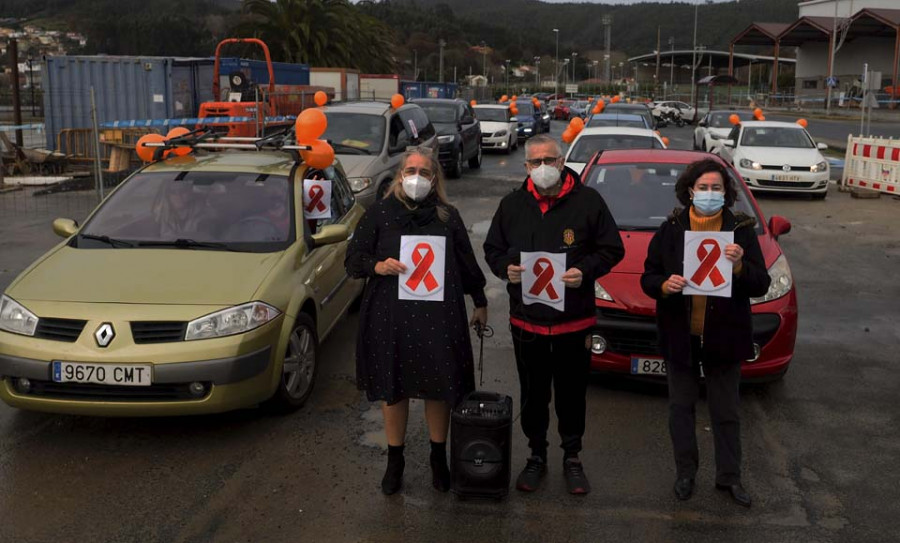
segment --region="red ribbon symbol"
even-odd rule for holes
[[[432,247],[427,243],[422,242],[416,245],[412,252],[412,258],[413,262],[416,267],[405,284],[414,292],[418,287],[423,281],[428,292],[434,291],[439,285],[436,279],[430,270],[435,258]]]
[[[324,190],[322,186],[318,185],[311,185],[308,192],[310,199],[309,203],[306,208],[307,212],[312,212],[315,207],[319,212],[323,212],[327,209],[325,205],[322,201],[324,197]]]
[[[715,288],[726,282],[716,265],[721,254],[721,250],[715,239],[704,239],[700,244],[697,250],[697,256],[701,260],[701,264],[691,278],[691,282],[699,286],[708,276]],[[707,251],[706,246],[711,246],[712,251]]]
[[[557,300],[559,297],[551,283],[554,273],[552,262],[546,258],[540,258],[535,261],[533,268],[533,272],[536,276],[535,282],[529,291],[529,293],[535,296],[539,296],[541,292],[545,290],[551,300]]]

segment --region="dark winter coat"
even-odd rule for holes
[[[624,256],[624,247],[615,222],[603,198],[596,190],[583,186],[575,172],[567,168],[563,172],[563,176],[574,176],[575,183],[572,190],[555,201],[546,213],[542,213],[535,196],[528,191],[528,180],[518,189],[504,197],[495,214],[484,244],[485,258],[493,273],[501,279],[508,279],[507,268],[510,264],[520,264],[520,252],[539,252],[566,253],[566,270],[573,267],[582,271],[584,277],[579,288],[566,288],[565,311],[561,312],[542,304],[522,305],[522,284],[507,283],[507,288],[510,298],[510,315],[529,323],[542,326],[551,326],[595,315],[594,283],[596,279],[608,273]]]
[[[731,298],[707,297],[702,343],[703,351],[701,358],[705,364],[732,363],[751,359],[754,354],[753,347],[750,297],[762,297],[768,291],[770,280],[754,226],[756,220],[743,214],[736,216],[727,208],[723,213],[721,231],[734,231],[734,242],[744,250],[741,273],[734,277]],[[683,275],[684,245],[684,233],[690,229],[689,209],[679,209],[662,224],[650,243],[641,282],[642,290],[657,301],[656,307],[660,349],[668,363],[691,366],[690,324],[692,297],[680,293],[663,296],[661,286],[672,275]]]

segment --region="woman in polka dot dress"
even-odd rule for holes
[[[386,495],[400,490],[405,463],[403,454],[410,398],[424,399],[431,444],[432,481],[435,488],[445,493],[450,488],[450,475],[445,454],[451,408],[474,388],[473,358],[464,295],[472,296],[475,308],[470,324],[487,322],[487,302],[484,292],[485,278],[477,262],[464,224],[457,210],[446,201],[443,172],[430,153],[414,149],[406,154],[384,199],[377,201],[363,216],[350,242],[345,265],[351,277],[368,279],[363,296],[357,345],[357,383],[371,401],[381,401],[388,444],[388,463],[381,487]],[[407,278],[408,265],[400,262],[401,236],[443,236],[446,248],[444,276],[427,277],[426,268],[416,273],[433,255],[419,255],[419,263],[407,262],[414,270]],[[399,299],[399,275],[405,283],[434,280],[443,290],[443,301]]]

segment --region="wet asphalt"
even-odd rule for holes
[[[697,406],[701,467],[693,500],[678,503],[671,492],[674,470],[667,430],[665,387],[596,375],[588,388],[588,429],[582,458],[595,491],[583,498],[566,495],[562,478],[561,453],[553,439],[548,474],[540,490],[532,494],[513,493],[501,502],[462,501],[431,489],[427,437],[421,403],[413,402],[407,445],[405,486],[399,494],[385,498],[378,489],[386,459],[378,405],[369,404],[354,383],[354,346],[358,316],[350,313],[322,345],[317,386],[306,407],[291,415],[273,418],[253,409],[215,416],[159,419],[106,419],[28,413],[0,406],[0,541],[234,542],[243,541],[604,541],[863,542],[896,541],[900,532],[900,484],[897,392],[900,379],[897,355],[900,288],[894,272],[900,264],[899,199],[858,200],[832,189],[824,202],[798,197],[759,197],[764,215],[782,214],[793,222],[793,231],[780,240],[792,268],[800,305],[800,324],[794,361],[783,382],[742,389],[744,483],[755,500],[752,509],[742,509],[713,487],[712,442],[705,402]],[[479,256],[488,222],[501,197],[522,182],[524,150],[509,155],[486,155],[483,167],[449,183],[449,196],[461,211]],[[484,388],[519,398],[502,282],[489,276],[490,318],[497,335],[485,342]],[[0,221],[0,288],[56,241],[44,217]],[[513,434],[513,479],[528,454],[519,428]],[[691,127],[663,129],[675,147],[689,148]],[[554,122],[552,133],[559,136],[565,124]]]

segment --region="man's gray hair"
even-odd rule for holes
[[[529,155],[529,149],[535,145],[545,145],[549,144],[553,145],[556,150],[558,155],[562,157],[562,149],[558,141],[549,135],[541,134],[532,137],[526,140],[525,145],[526,159]]]

